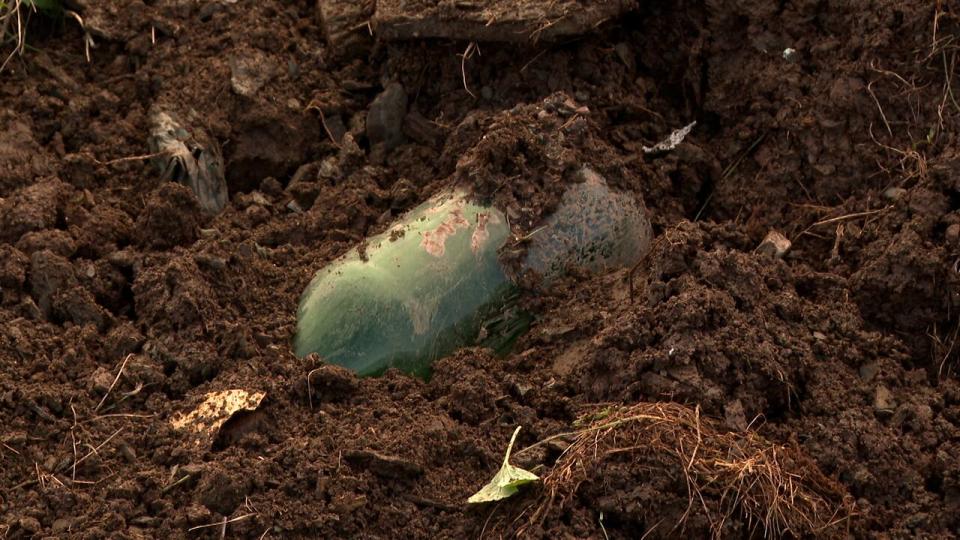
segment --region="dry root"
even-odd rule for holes
[[[555,504],[565,505],[584,481],[602,475],[605,461],[628,459],[651,470],[671,474],[677,471],[685,478],[690,502],[675,530],[681,530],[691,512],[703,512],[716,538],[721,535],[726,521],[735,515],[741,516],[753,530],[762,527],[764,536],[821,534],[848,521],[853,511],[852,500],[838,483],[825,476],[799,449],[772,444],[753,432],[739,433],[721,432],[713,421],[700,416],[699,410],[672,403],[639,403],[583,419],[590,426],[573,434],[575,439],[543,480],[543,495],[529,523],[540,523]]]

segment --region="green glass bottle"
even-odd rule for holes
[[[415,209],[387,231],[369,239],[362,254],[356,249],[321,270],[308,287],[300,303],[295,350],[301,356],[317,351],[327,361],[351,368],[361,375],[377,375],[391,366],[419,376],[427,376],[432,362],[477,339],[485,318],[496,318],[507,298],[516,292],[497,260],[497,251],[505,242],[509,232],[504,215],[496,209],[471,202],[462,190],[437,196]]]
[[[368,240],[362,251],[356,248],[319,271],[301,298],[294,348],[298,357],[317,352],[328,362],[348,367],[362,376],[378,375],[391,366],[420,377],[428,377],[432,363],[464,346],[483,345],[502,355],[529,326],[533,317],[519,308],[520,290],[508,276],[498,257],[511,232],[502,211],[475,201],[463,189],[440,194],[411,211],[388,230]],[[546,281],[574,265],[601,271],[636,263],[648,250],[652,231],[642,207],[629,195],[612,191],[599,175],[584,167],[577,182],[567,191],[557,211],[533,235],[522,270],[534,271]]]

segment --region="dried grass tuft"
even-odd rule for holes
[[[602,475],[605,461],[631,459],[667,474],[679,470],[685,479],[690,503],[676,527],[680,531],[693,511],[701,511],[710,524],[714,537],[721,537],[727,519],[740,515],[755,532],[761,526],[764,536],[819,535],[848,521],[853,512],[852,499],[838,483],[825,476],[811,459],[796,448],[773,444],[753,432],[734,433],[721,431],[713,420],[701,417],[700,410],[673,403],[645,403],[605,410],[581,420],[587,427],[572,434],[575,438],[543,480],[543,493],[527,525],[541,522],[556,504],[564,506],[586,480]]]

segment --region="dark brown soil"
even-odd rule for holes
[[[824,530],[796,527],[795,536],[937,538],[960,536],[960,96],[958,3],[945,1],[650,1],[578,38],[510,44],[433,40],[380,42],[338,19],[337,40],[327,35],[314,1],[77,1],[96,43],[88,63],[77,23],[31,18],[28,49],[0,75],[0,538],[474,538],[526,534],[546,538],[706,537],[713,527],[701,511],[717,500],[690,505],[683,469],[650,469],[653,459],[619,459],[601,467],[537,523],[528,522],[542,489],[535,485],[507,504],[475,507],[464,502],[495,474],[513,429],[522,424],[517,450],[571,429],[578,416],[599,407],[661,401],[698,408],[715,431],[749,431],[794,453],[855,509],[851,518]],[[466,182],[505,208],[517,233],[529,232],[552,207],[581,165],[590,165],[616,187],[642,195],[654,226],[655,248],[635,273],[572,277],[526,299],[542,315],[509,357],[469,348],[439,362],[428,383],[395,372],[367,380],[290,352],[298,297],[317,269],[448,184]],[[163,181],[148,160],[149,110],[157,104],[190,115],[222,146],[231,201],[220,215],[209,217],[186,188]],[[169,423],[207,392],[233,388],[267,392],[260,410],[233,418],[211,447],[199,446]],[[515,463],[545,474],[563,451],[562,440],[516,456]],[[735,511],[718,533],[725,537],[761,536],[763,526]],[[696,119],[692,134],[672,152],[648,155],[641,150]],[[409,112],[399,122],[376,96],[392,83],[401,84]],[[780,260],[756,249],[771,228],[791,239],[793,248]]]

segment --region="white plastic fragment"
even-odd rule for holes
[[[674,149],[685,139],[697,122],[694,121],[689,124],[672,132],[669,136],[652,147],[643,146],[644,153],[648,154],[666,152]]]

